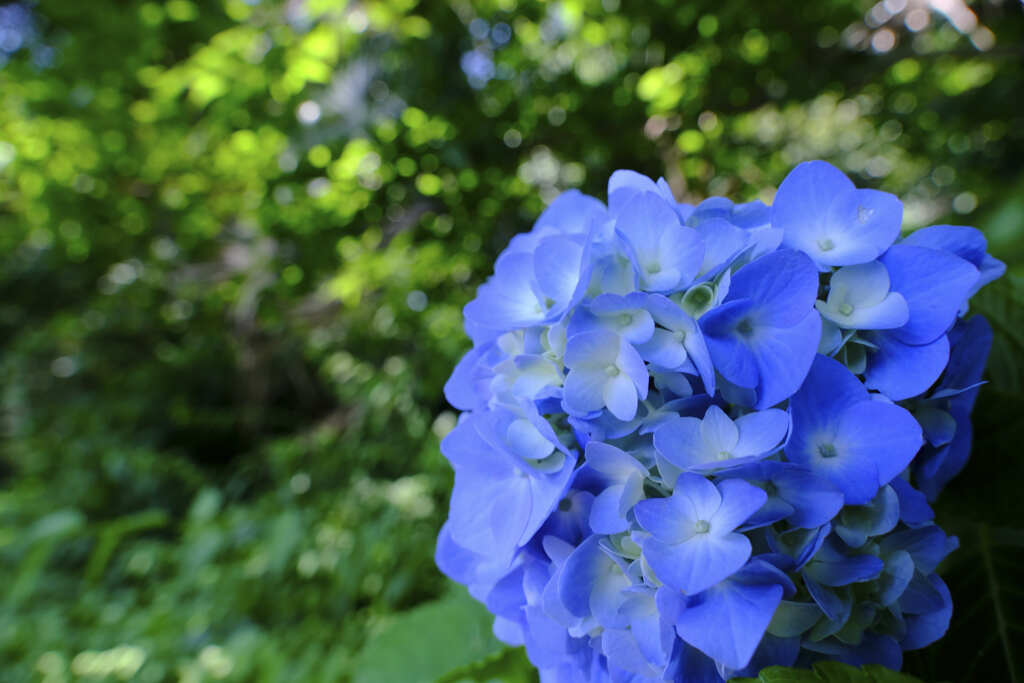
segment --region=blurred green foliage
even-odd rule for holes
[[[609,172],[622,166],[666,177],[681,198],[693,201],[714,194],[767,199],[790,166],[809,157],[831,160],[864,184],[899,193],[906,201],[906,229],[941,221],[979,225],[1015,275],[1024,276],[1024,112],[1024,16],[1015,0],[940,3],[847,0],[795,3],[488,0],[209,0],[41,0],[0,5],[24,9],[31,22],[0,30],[0,200],[0,381],[4,437],[0,457],[0,578],[8,587],[0,608],[0,680],[287,681],[395,680],[393,660],[405,657],[447,680],[530,680],[520,653],[499,650],[471,603],[457,594],[395,617],[448,591],[431,558],[451,479],[437,444],[455,421],[440,388],[466,344],[459,312],[505,242],[562,190],[574,186],[601,197]],[[1015,491],[1024,476],[1016,453],[1024,407],[1024,286],[1008,279],[978,300],[998,328],[991,385],[981,393],[975,459],[940,511],[964,537],[963,583],[953,583],[958,609],[949,641],[908,661],[911,672],[935,680],[1012,680],[1021,627],[1012,624],[1024,524]],[[418,637],[427,621],[448,629]],[[455,641],[436,659],[438,638]]]

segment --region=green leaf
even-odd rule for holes
[[[490,683],[494,681],[501,681],[505,683],[532,683],[538,680],[538,675],[536,670],[526,657],[525,650],[521,648],[506,648],[496,654],[464,667],[455,670],[439,679],[436,683]]]
[[[464,589],[460,588],[445,597],[397,615],[372,636],[356,659],[354,683],[430,683],[451,672],[498,653],[504,647],[491,633],[492,615],[479,603],[472,599]]]
[[[877,665],[869,665],[859,668],[836,662],[819,662],[814,665],[813,671],[775,666],[763,669],[757,678],[743,678],[731,679],[733,683],[921,683],[918,678]]]

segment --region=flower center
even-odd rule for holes
[[[819,248],[823,251],[829,251],[835,248],[834,242],[830,238],[826,238],[818,241]]]
[[[859,206],[857,212],[857,219],[859,223],[864,224],[872,217],[875,212],[874,209],[862,206]]]
[[[837,456],[838,454],[834,445],[830,443],[826,443],[822,444],[819,444],[817,448],[819,455],[824,458],[832,458]]]
[[[751,337],[754,331],[752,322],[749,318],[745,318],[737,324],[736,329],[739,334],[745,337]]]
[[[842,303],[838,308],[839,313],[844,316],[848,316],[854,311],[854,307],[848,303]]]
[[[684,343],[686,336],[686,332],[682,330],[677,330],[672,335],[674,340],[678,343]]]
[[[614,377],[620,374],[620,370],[616,365],[613,364],[606,366],[605,371],[606,375],[610,377]]]
[[[630,325],[633,321],[633,316],[628,313],[624,313],[619,316],[618,321],[620,326],[624,327]]]
[[[708,533],[710,529],[710,525],[708,521],[704,520],[697,520],[695,524],[695,533],[700,534],[704,534]]]

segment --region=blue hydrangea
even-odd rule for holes
[[[973,227],[937,225],[901,237],[902,205],[892,194],[856,188],[840,171],[822,161],[798,165],[781,184],[772,206],[711,198],[694,207],[676,202],[666,182],[619,170],[609,180],[608,205],[573,190],[555,199],[529,232],[515,237],[464,312],[473,345],[445,385],[446,398],[463,414],[441,445],[456,474],[449,516],[437,544],[436,563],[495,613],[494,633],[508,644],[523,645],[545,682],[723,681],[770,665],[807,666],[822,658],[900,668],[903,651],[924,647],[944,635],[952,612],[950,595],[935,568],[958,544],[935,524],[929,503],[966,464],[971,442],[970,417],[992,335],[983,317],[967,317],[969,297],[1005,270]]]

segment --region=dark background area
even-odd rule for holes
[[[828,159],[862,185],[896,193],[905,201],[905,230],[937,223],[976,225],[1010,272],[973,302],[997,330],[988,379],[976,408],[973,461],[938,502],[939,521],[963,542],[945,570],[957,605],[948,639],[907,658],[906,671],[930,681],[1015,681],[1024,675],[1022,451],[1024,436],[1024,12],[1019,0],[823,0],[816,2],[441,0],[27,1],[0,3],[0,577],[0,680],[281,681],[412,681],[490,656],[451,678],[529,680],[519,654],[499,651],[479,610],[450,589],[431,561],[452,480],[437,443],[456,423],[440,387],[468,343],[461,331],[461,307],[488,273],[496,253],[560,191],[574,186],[603,199],[606,179],[618,167],[666,177],[682,201],[717,195],[768,201],[787,170],[803,159]]]

